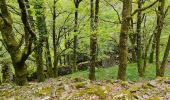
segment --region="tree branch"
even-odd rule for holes
[[[159,0],[156,0],[156,1],[149,5],[140,9],[137,9],[130,15],[134,16],[137,12],[146,10],[147,9],[155,5]]]
[[[107,4],[111,6],[116,13],[118,17],[119,23],[121,23],[121,18],[118,11],[117,11],[115,7],[106,0],[104,0]]]
[[[26,8],[24,1],[25,0],[18,0],[19,6],[21,10],[21,18],[25,28],[27,29],[29,33],[32,37],[32,38],[36,39],[36,34],[35,33],[31,28],[30,24],[28,20],[29,19],[28,16]]]

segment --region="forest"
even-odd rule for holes
[[[170,100],[170,25],[170,0],[0,0],[0,100]]]

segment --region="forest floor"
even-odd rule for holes
[[[158,78],[154,80],[142,82],[137,82],[125,81],[127,82],[121,81],[113,80],[90,82],[89,80],[81,78],[63,77],[59,77],[61,78],[54,79],[50,79],[44,82],[40,83],[30,83],[28,84],[30,85],[21,87],[12,85],[13,84],[4,84],[0,86],[0,100],[52,100],[170,100],[170,77],[160,78]]]
[[[116,80],[117,70],[118,66],[106,68],[100,68],[96,69],[96,75],[97,81],[91,83],[88,79],[88,71],[82,71],[69,75],[62,77],[61,77],[54,79],[49,79],[44,82],[39,83],[35,82],[31,82],[26,86],[20,87],[13,84],[4,84],[0,85],[0,100],[54,100],[170,100],[170,68],[166,69],[165,77],[163,78],[156,78],[155,80],[155,67],[152,65],[148,65],[147,70],[146,68],[145,76],[142,78],[139,77],[137,72],[136,65],[137,64],[129,64],[127,68],[127,81],[120,81]]]

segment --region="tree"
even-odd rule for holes
[[[53,40],[53,44],[54,56],[54,60],[53,64],[54,70],[54,77],[58,77],[58,61],[59,57],[57,53],[57,46],[56,41],[57,43],[56,38],[56,5],[57,1],[55,0],[53,2],[53,15],[52,13],[53,17],[53,27],[52,32]]]
[[[24,3],[22,0],[18,0],[19,6],[21,10],[21,19],[24,26],[27,30],[30,35],[31,36],[26,38],[28,38],[28,44],[26,44],[25,43],[24,48],[22,51],[21,48],[22,42],[20,42],[17,41],[13,32],[13,26],[12,28],[13,21],[9,11],[7,7],[6,1],[5,0],[1,0],[0,3],[1,7],[0,5],[1,12],[0,15],[0,28],[4,43],[5,43],[6,47],[7,50],[11,57],[13,65],[15,70],[16,84],[19,85],[23,85],[27,84],[27,67],[25,66],[25,62],[29,56],[32,52],[32,44],[35,39],[36,39],[36,35],[35,34],[32,30],[28,21],[28,17],[25,4]],[[20,40],[22,41],[22,39]]]
[[[128,51],[128,46],[127,42],[128,44],[129,29],[131,16],[132,6],[132,1],[130,0],[123,0],[123,5],[122,16],[122,20],[121,29],[119,43],[119,66],[118,75],[118,79],[123,80],[125,80],[126,72],[127,63]]]
[[[97,51],[97,34],[98,20],[99,6],[99,0],[96,0],[95,3],[95,8],[94,6],[94,2],[95,1],[91,0],[90,5],[91,3],[91,17],[90,15],[91,21],[91,28],[90,43],[90,67],[89,78],[90,80],[94,80],[96,79],[95,76],[96,59]]]
[[[164,54],[163,60],[161,64],[160,71],[160,76],[163,77],[165,72],[165,67],[169,53],[170,49],[170,34],[169,37],[166,48]]]
[[[35,1],[34,6],[36,14],[36,25],[39,32],[39,38],[37,42],[36,43],[36,52],[35,50],[36,57],[37,73],[37,78],[39,82],[41,82],[45,80],[44,72],[44,68],[43,63],[44,65],[43,58],[43,48],[46,37],[47,32],[45,18],[44,13],[43,0],[39,0],[41,1]]]
[[[138,11],[137,15],[138,13],[137,18],[137,27],[136,31],[137,41],[137,54],[136,52],[137,56],[137,65],[139,76],[142,77],[143,76],[143,72],[142,59],[142,50],[141,35],[141,31],[142,17],[142,11]],[[141,9],[142,7],[142,0],[138,0],[138,9]]]
[[[154,56],[155,48],[155,43],[156,45],[155,41],[155,37],[154,35],[152,42],[151,53],[150,51],[149,63],[153,63]],[[155,36],[155,33],[154,34]]]
[[[73,68],[74,72],[77,71],[77,42],[78,28],[78,14],[79,4],[80,4],[82,0],[74,0],[75,10],[75,17],[74,30],[75,34],[74,37],[74,41],[73,46],[74,44],[73,53]]]
[[[156,45],[156,76],[161,76],[160,73],[160,39],[163,27],[164,23],[165,10],[164,12],[165,8],[165,0],[159,0],[158,10],[157,19],[157,23],[155,35]]]

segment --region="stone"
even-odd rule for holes
[[[147,85],[152,87],[156,87],[157,86],[157,82],[154,80],[150,81],[149,82]]]

